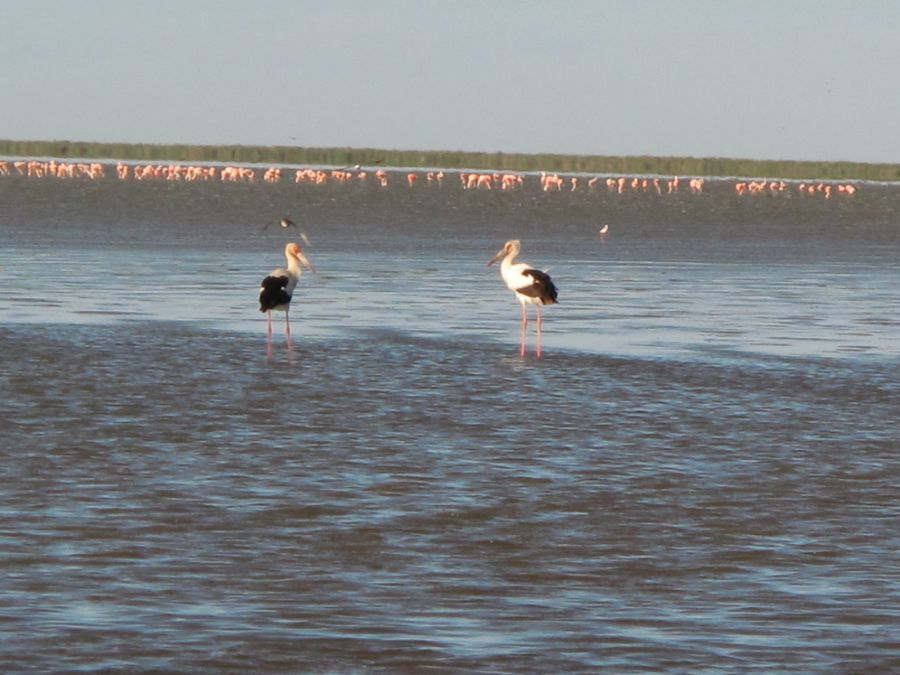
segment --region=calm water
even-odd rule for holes
[[[900,669],[900,319],[897,314],[900,189],[867,184],[853,197],[735,196],[729,182],[708,184],[704,195],[541,193],[534,176],[519,193],[370,185],[247,185],[53,181],[0,176],[0,388],[3,393],[0,510],[0,658],[4,671],[346,672],[385,671],[579,672],[886,672]],[[560,289],[560,305],[546,310],[543,359],[518,357],[518,306],[487,260],[513,236],[523,241],[523,259],[549,270]],[[304,274],[295,300],[292,344],[285,341],[279,316],[271,345],[255,301],[259,279],[283,260],[284,231],[258,226],[285,213],[304,225],[319,274]]]

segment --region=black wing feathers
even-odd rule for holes
[[[287,276],[266,276],[262,282],[260,292],[260,311],[265,312],[279,305],[289,304],[291,297],[285,289],[289,280]]]
[[[558,292],[556,287],[551,278],[547,273],[540,270],[532,269],[525,269],[523,274],[529,276],[533,279],[533,283],[529,286],[521,287],[516,289],[517,292],[530,297],[539,298],[544,305],[556,304]]]

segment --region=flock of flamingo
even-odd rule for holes
[[[243,165],[191,165],[176,163],[167,164],[76,162],[31,159],[27,160],[0,160],[0,177],[14,175],[35,178],[76,179],[100,180],[113,173],[119,180],[149,181],[155,180],[194,182],[254,183],[258,181],[274,184],[286,181],[318,185],[373,182],[384,189],[397,182],[411,189],[421,185],[439,188],[455,183],[461,190],[519,190],[538,180],[537,187],[544,192],[603,192],[620,195],[629,192],[671,194],[689,190],[691,194],[703,194],[707,179],[700,177],[682,179],[677,176],[616,176],[563,175],[548,172],[534,173],[435,170],[407,171],[397,169],[390,171],[377,167],[371,170],[359,166],[346,168],[278,167],[261,168]],[[740,180],[734,182],[733,188],[736,195],[778,195],[793,191],[806,196],[853,196],[859,189],[857,184],[826,181]],[[448,172],[456,175],[456,181],[448,179]]]
[[[271,185],[285,181],[315,185],[356,183],[365,184],[371,180],[384,189],[396,182],[412,190],[421,184],[436,189],[456,183],[457,189],[516,191],[538,182],[541,192],[602,192],[619,195],[627,192],[672,195],[684,190],[696,195],[704,193],[706,179],[699,177],[684,180],[678,177],[642,176],[609,176],[563,175],[548,172],[532,173],[433,170],[423,171],[365,169],[360,166],[340,168],[286,167],[261,168],[243,165],[209,165],[78,162],[50,160],[0,160],[0,177],[14,175],[33,178],[102,180],[114,173],[117,180],[246,183],[264,182]],[[520,355],[525,356],[528,319],[527,305],[533,305],[536,311],[536,356],[541,357],[542,306],[556,304],[558,291],[548,274],[523,263],[514,262],[522,247],[518,240],[510,240],[487,264],[501,261],[500,270],[502,279],[522,306]],[[289,312],[291,300],[303,267],[316,271],[298,243],[287,243],[284,252],[288,267],[275,269],[263,279],[259,293],[260,311],[268,314],[268,342],[271,355],[272,310],[285,313],[285,331],[289,348],[291,343]],[[737,180],[733,186],[735,195],[778,195],[792,191],[807,196],[820,196],[829,200],[833,195],[852,196],[858,191],[858,186],[850,183],[764,180]],[[286,217],[279,222],[282,227],[297,227]],[[448,178],[448,173],[457,175],[455,181]],[[600,230],[601,238],[606,232],[606,226]]]
[[[340,168],[299,168],[277,167],[262,168],[243,165],[207,165],[80,162],[49,160],[0,160],[0,177],[16,175],[31,178],[102,180],[112,173],[120,180],[249,183],[262,182],[272,184],[288,181],[318,185],[333,183],[367,183],[370,179],[384,189],[395,181],[412,189],[421,184],[438,189],[455,182],[448,179],[448,173],[455,173],[459,190],[520,190],[537,180],[539,189],[544,192],[603,192],[620,195],[629,192],[655,193],[660,196],[678,193],[685,182],[692,195],[704,193],[706,179],[699,177],[683,180],[679,177],[639,176],[627,177],[571,175],[543,172],[539,174],[433,170],[425,171],[392,170],[376,167],[371,171],[360,166]],[[541,357],[542,306],[557,304],[557,289],[548,274],[523,263],[514,263],[522,246],[518,240],[509,240],[487,265],[500,261],[501,277],[521,305],[521,355],[525,357],[529,304],[536,308],[536,356]],[[260,311],[268,314],[268,336],[271,350],[272,310],[284,312],[286,337],[290,346],[291,334],[289,315],[290,303],[303,267],[316,271],[298,243],[288,243],[284,250],[287,267],[275,269],[263,279],[259,294]],[[834,195],[851,196],[858,191],[857,185],[848,183],[771,180],[737,180],[733,187],[735,195],[777,195],[793,191],[806,196],[820,195],[827,200]],[[282,227],[297,227],[286,217],[279,222]],[[607,231],[605,227],[600,230],[601,236]]]

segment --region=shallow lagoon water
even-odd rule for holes
[[[892,671],[898,663],[898,415],[900,404],[896,255],[900,190],[866,185],[851,199],[737,198],[724,182],[701,195],[542,194],[532,186],[518,193],[342,186],[55,182],[9,177],[0,180],[0,319],[3,455],[0,657],[8,670],[313,671],[423,670],[646,672]],[[518,307],[487,260],[510,237],[523,239],[523,259],[549,269],[560,288],[560,305],[546,310],[543,359],[518,357]],[[254,300],[260,276],[283,261],[284,232],[258,226],[285,213],[304,225],[319,274],[304,275],[293,310],[294,339],[289,347],[278,323],[271,346]]]

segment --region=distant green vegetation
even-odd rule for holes
[[[0,141],[0,155],[15,157],[48,157],[78,159],[105,159],[156,162],[168,161],[347,166],[379,164],[388,167],[429,167],[451,169],[472,169],[492,171],[542,171],[566,173],[678,175],[683,176],[730,176],[817,180],[861,180],[900,181],[900,164],[879,164],[844,162],[773,161],[741,159],[637,156],[616,157],[612,156],[396,150],[365,148],[307,148],[287,146],[270,146],[98,143],[69,141]]]

